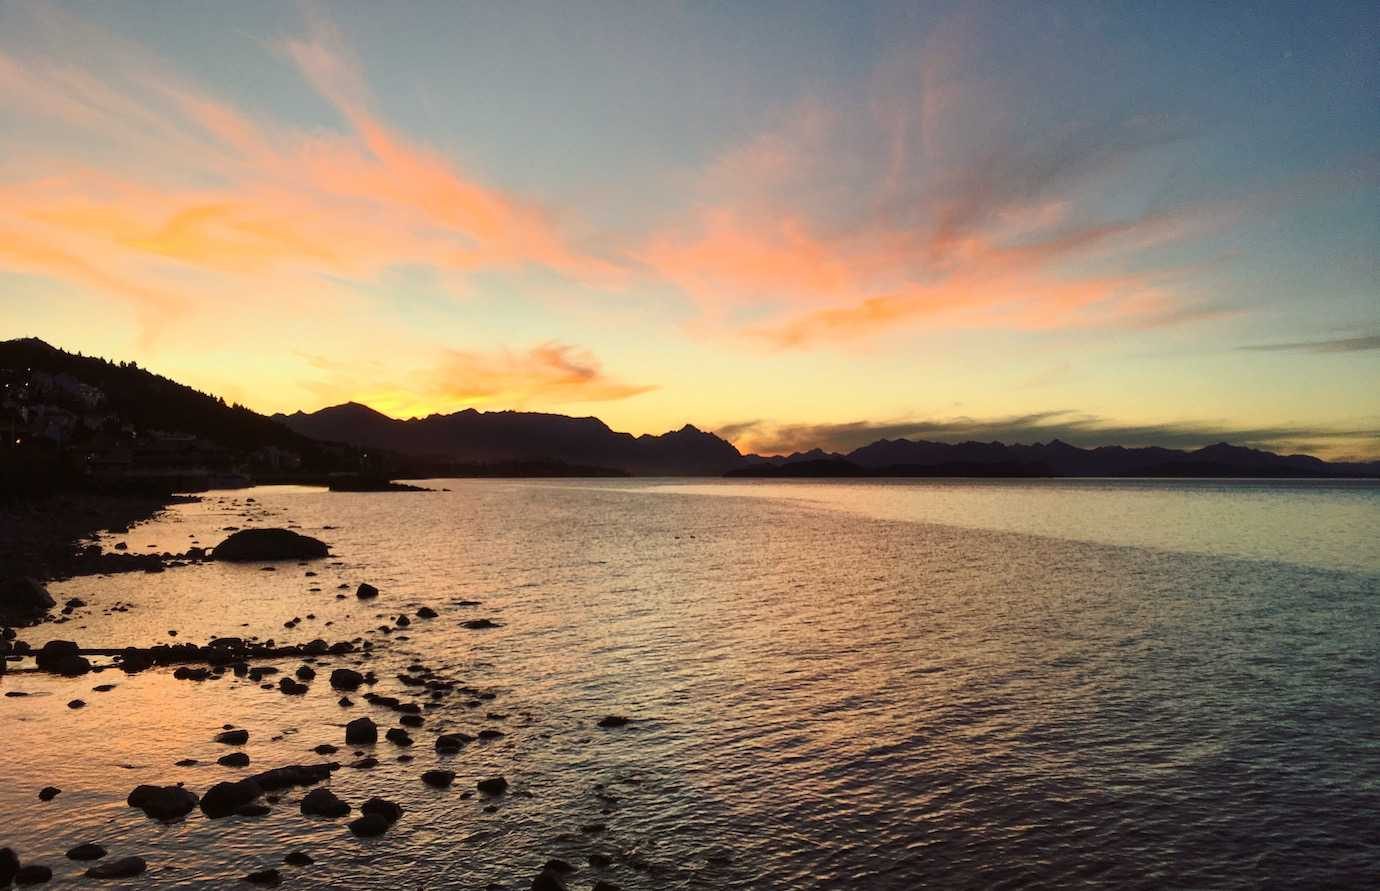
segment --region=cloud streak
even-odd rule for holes
[[[1318,341],[1304,341],[1242,346],[1239,350],[1262,352],[1302,352],[1328,354],[1333,353],[1347,353],[1380,350],[1380,335],[1365,336]]]

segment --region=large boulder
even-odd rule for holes
[[[26,624],[40,618],[57,604],[42,584],[31,578],[19,577],[0,580],[0,623]]]
[[[237,562],[311,559],[329,556],[329,546],[320,540],[281,528],[239,530],[232,534],[214,548],[212,556],[217,560]]]
[[[35,659],[38,669],[72,677],[90,672],[92,666],[88,660],[79,655],[79,645],[73,641],[59,640],[51,640],[35,653]]]
[[[234,782],[220,782],[211,787],[200,800],[200,807],[206,816],[213,819],[232,815],[239,808],[254,801],[263,794],[263,788],[253,778]]]

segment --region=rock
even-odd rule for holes
[[[614,715],[608,715],[600,720],[597,725],[601,728],[620,728],[628,725],[632,720],[624,716]]]
[[[271,813],[271,809],[268,805],[255,803],[243,805],[235,810],[235,815],[250,818],[255,818],[265,816]]]
[[[278,686],[281,692],[286,695],[303,695],[308,692],[310,688],[307,685],[299,683],[291,678],[285,677],[280,679]]]
[[[67,707],[73,710],[84,708],[86,705],[85,701],[80,699],[75,699],[68,702]]]
[[[85,872],[87,877],[97,879],[118,879],[131,878],[142,874],[147,868],[146,862],[142,857],[132,856],[108,861],[92,867]]]
[[[370,756],[358,760],[347,765],[353,769],[369,769],[377,766],[379,762],[377,758]]]
[[[328,755],[337,753],[339,751],[339,747],[329,744],[320,744],[313,749],[314,752],[320,755]]]
[[[62,640],[49,640],[35,655],[35,661],[39,669],[67,676],[77,676],[88,672],[92,669],[89,661],[78,654],[79,647],[75,642]]]
[[[508,789],[508,782],[504,776],[498,776],[496,777],[482,779],[476,784],[479,791],[489,795],[501,795]]]
[[[184,816],[197,807],[199,799],[195,794],[180,786],[164,786],[140,785],[131,792],[127,799],[127,804],[142,810],[151,818],[166,822],[176,820]]]
[[[622,887],[615,883],[604,880],[598,880],[590,891],[622,891]]]
[[[433,609],[427,606],[423,606],[417,610],[415,614],[418,618],[427,619],[433,619],[438,617],[438,613]]]
[[[279,872],[276,868],[270,868],[245,875],[243,881],[253,884],[270,887],[276,887],[282,883],[282,878]]]
[[[378,597],[380,591],[376,587],[368,583],[361,583],[356,590],[356,596],[360,599],[372,599]]]
[[[471,630],[479,630],[497,628],[502,626],[490,619],[484,618],[483,619],[469,620],[461,623],[462,627]]]
[[[568,891],[567,887],[560,877],[553,873],[548,871],[543,871],[533,878],[530,887],[532,891]]]
[[[467,734],[458,732],[456,733],[442,734],[438,736],[435,742],[435,747],[438,752],[444,754],[452,754],[459,751],[466,744],[470,742],[475,738]]]
[[[229,753],[219,758],[218,763],[223,766],[232,767],[244,767],[250,765],[250,756],[246,753],[241,751]]]
[[[590,853],[587,858],[590,865],[596,868],[603,869],[611,865],[611,858],[601,853]]]
[[[13,879],[15,886],[26,886],[47,883],[52,877],[52,871],[49,866],[37,864],[29,864],[21,867],[15,874]]]
[[[335,762],[306,765],[293,765],[277,768],[256,775],[251,778],[266,791],[280,790],[292,786],[309,786],[326,780],[340,765]]]
[[[324,788],[317,788],[312,790],[302,799],[300,807],[301,813],[306,816],[317,816],[329,818],[336,818],[345,816],[350,813],[351,807],[329,790]]]
[[[316,673],[310,666],[302,665],[295,672],[297,678],[304,681],[312,680],[316,677]]]
[[[425,771],[421,777],[422,781],[427,785],[436,788],[446,788],[451,785],[455,777],[455,773],[452,771],[437,769]]]
[[[543,865],[543,871],[553,872],[563,874],[567,874],[572,872],[576,869],[571,863],[559,858],[551,858]]]
[[[314,863],[314,859],[309,855],[304,852],[294,851],[285,855],[283,859],[286,864],[294,866],[306,866]]]
[[[246,744],[249,738],[249,732],[244,729],[234,729],[222,732],[215,737],[216,742],[232,745],[242,745]]]
[[[371,744],[377,742],[378,736],[377,726],[372,719],[366,716],[350,721],[346,726],[345,740],[347,744]]]
[[[413,741],[410,735],[406,731],[401,728],[390,728],[385,735],[387,740],[399,746],[409,746],[413,745]]]
[[[233,533],[213,549],[212,556],[215,560],[237,562],[324,558],[329,555],[328,545],[320,540],[281,528],[265,528],[240,530]]]
[[[399,718],[399,723],[407,727],[417,728],[421,727],[425,724],[425,720],[421,715],[405,714]]]
[[[73,848],[67,851],[66,855],[68,859],[79,861],[88,861],[97,860],[103,857],[108,853],[106,848],[96,843],[84,843]]]
[[[377,797],[373,797],[366,801],[360,809],[363,814],[377,814],[382,816],[391,823],[400,819],[404,812],[402,807],[394,802]]]
[[[62,792],[60,788],[52,786],[47,786],[40,790],[38,794],[39,799],[45,802],[50,801]]]
[[[25,577],[16,577],[0,581],[0,621],[7,623],[26,624],[40,618],[56,605],[54,599],[36,579]]]
[[[330,683],[333,688],[346,691],[354,691],[365,682],[364,675],[357,671],[346,668],[337,668],[330,674]]]
[[[501,731],[490,729],[484,729],[479,732],[478,739],[482,741],[490,741],[503,738],[505,734]]]
[[[263,794],[263,788],[253,777],[235,782],[221,782],[211,787],[200,801],[201,810],[208,817],[214,819],[232,815],[240,808],[253,802]]]
[[[587,834],[599,834],[607,831],[607,825],[603,823],[589,823],[580,826],[580,832]]]
[[[367,838],[377,837],[385,833],[392,824],[385,816],[377,813],[369,813],[351,821],[348,825],[349,830],[357,836]]]
[[[21,866],[17,856],[11,848],[0,848],[0,888],[5,888],[11,883],[15,874]]]

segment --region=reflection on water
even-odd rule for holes
[[[362,704],[342,709],[322,678],[296,699],[241,681],[177,682],[163,670],[130,677],[110,672],[74,680],[12,674],[0,686],[41,695],[1,699],[0,805],[12,818],[1,840],[74,882],[79,871],[60,852],[88,839],[150,859],[149,887],[215,888],[306,848],[319,863],[286,875],[295,887],[523,887],[550,856],[578,864],[572,888],[606,878],[630,889],[999,887],[1040,885],[1255,887],[1274,879],[1309,886],[1373,880],[1380,862],[1372,818],[1380,809],[1380,573],[1375,572],[1376,490],[1206,484],[707,483],[446,481],[443,494],[331,494],[305,489],[264,489],[213,497],[121,537],[132,550],[218,541],[221,526],[293,522],[333,543],[341,565],[209,566],[55,585],[93,604],[75,621],[27,636],[73,638],[90,645],[205,639],[215,634],[375,639],[380,694],[407,695],[394,677],[415,661],[499,696],[477,709],[456,698],[430,713],[408,765],[384,742],[375,770],[338,772],[330,786],[355,805],[374,793],[402,802],[408,814],[387,836],[364,843],[335,823],[300,816],[294,792],[268,817],[155,825],[122,802],[136,783],[184,781],[197,792],[237,771],[215,765],[214,733],[226,722],[250,728],[253,770],[314,760],[313,745],[343,742],[342,723],[365,712],[391,727],[394,715]],[[428,790],[417,777],[435,764],[433,733],[492,726],[508,735],[445,760],[459,774],[454,790]],[[461,792],[492,773],[506,773],[514,788],[494,813]],[[425,603],[441,617],[386,636],[371,629]],[[377,603],[336,599],[337,586],[367,580],[384,590]],[[621,732],[594,726],[609,712],[640,719]],[[459,622],[485,615],[503,626],[468,632]],[[41,805],[36,790],[50,783],[65,791]],[[585,865],[595,851],[613,858],[607,871]],[[118,600],[137,604],[129,613],[100,613]],[[211,766],[174,767],[188,756]]]

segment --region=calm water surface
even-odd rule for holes
[[[1380,871],[1380,489],[1371,484],[1163,482],[708,482],[634,481],[441,481],[442,494],[335,494],[287,487],[215,494],[103,543],[172,550],[219,541],[222,527],[295,523],[330,542],[339,558],[309,566],[203,566],[55,584],[53,592],[90,602],[71,623],[33,629],[25,639],[69,638],[94,647],[253,634],[285,641],[371,639],[380,694],[410,695],[394,677],[414,662],[497,695],[476,708],[452,698],[430,711],[409,765],[389,742],[373,747],[379,768],[339,771],[329,785],[352,804],[377,793],[403,803],[408,815],[380,840],[354,840],[341,823],[301,817],[295,790],[266,818],[156,824],[123,804],[134,784],[184,782],[197,792],[241,772],[213,764],[226,749],[209,741],[224,722],[250,728],[251,770],[321,760],[309,750],[323,741],[343,745],[343,722],[366,713],[390,727],[394,714],[362,703],[343,709],[321,675],[306,697],[288,697],[241,680],[174,681],[166,670],[65,680],[24,673],[0,678],[0,690],[35,695],[0,699],[0,843],[55,869],[55,886],[89,884],[61,852],[90,839],[152,864],[135,887],[224,888],[296,848],[311,851],[317,865],[284,872],[287,886],[310,888],[522,888],[550,856],[576,863],[572,889],[606,879],[628,889],[1018,887],[1376,887]],[[490,728],[507,735],[440,760],[431,747],[435,731]],[[514,785],[495,810],[460,793],[496,772]],[[417,777],[441,760],[459,775],[453,790],[428,790]],[[387,635],[376,628],[424,604],[441,615]],[[383,589],[379,601],[336,600],[337,586],[366,581]],[[636,717],[633,727],[608,732],[594,726],[608,712]],[[459,622],[486,616],[502,628],[466,631]],[[49,783],[65,791],[46,805],[35,797]],[[613,858],[603,871],[585,864],[594,851]],[[175,768],[187,756],[210,764]]]

